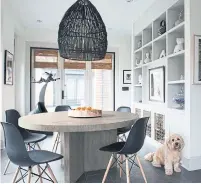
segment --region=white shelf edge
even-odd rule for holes
[[[151,41],[147,43],[148,44],[143,45],[143,48],[149,47],[150,46],[151,48],[152,44],[153,41]]]
[[[168,34],[173,32],[185,25],[185,21],[183,21],[183,22],[176,26],[172,28],[167,32]]]
[[[169,81],[168,83],[169,85],[176,84],[184,84],[185,82],[185,80],[179,80],[175,81]]]
[[[137,84],[135,85],[133,86],[135,87],[142,87],[142,84]]]
[[[185,109],[179,109],[172,107],[168,107],[169,110],[174,111],[178,113],[179,112],[184,113],[185,111]]]
[[[167,33],[166,31],[165,33],[159,36],[152,41],[155,42],[159,40],[162,40],[163,37],[166,37]]]
[[[144,47],[140,47],[140,48],[134,51],[134,53],[136,53],[142,51],[142,48]]]
[[[156,63],[161,61],[162,60],[166,59],[168,57],[162,57],[164,58],[160,58],[156,60],[154,60],[148,63],[142,65],[142,67],[145,67]]]
[[[141,69],[142,68],[142,64],[141,66],[138,66],[134,68],[134,70],[137,69]]]
[[[182,51],[168,55],[168,58],[171,58],[182,55],[185,53],[185,50],[182,50]]]

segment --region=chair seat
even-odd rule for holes
[[[47,163],[58,160],[62,159],[63,157],[62,155],[48,151],[42,150],[32,150],[34,151],[29,151],[28,153],[30,157],[35,163],[40,164]]]
[[[129,130],[130,132],[131,126],[127,126],[129,127],[118,128],[117,131],[117,135],[124,134],[128,132]]]
[[[100,151],[103,151],[115,153],[119,152],[124,146],[125,144],[125,142],[117,142],[112,144],[111,144],[107,146],[105,146],[101,148],[100,147]]]
[[[43,134],[39,134],[35,133],[26,132],[24,133],[23,134],[23,138],[25,143],[36,143],[42,141],[47,138],[47,135]]]

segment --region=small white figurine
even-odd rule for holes
[[[180,77],[180,80],[184,80],[184,76],[182,74]]]
[[[141,73],[138,77],[138,84],[142,84],[142,76]]]
[[[179,17],[177,21],[175,22],[175,26],[176,26],[183,22],[184,20],[184,10],[181,10],[180,14],[179,12]]]
[[[165,50],[162,50],[162,51],[159,58],[162,58],[166,56],[166,54]]]
[[[138,58],[136,58],[136,66],[138,66],[142,64],[142,60],[141,60]]]
[[[176,53],[180,51],[184,50],[184,38],[177,38],[176,40],[177,44],[174,49],[174,53]]]
[[[146,57],[144,61],[145,64],[151,62],[150,55],[151,54],[147,52],[145,55]]]
[[[138,49],[142,47],[142,40],[141,40],[136,44],[138,45]]]

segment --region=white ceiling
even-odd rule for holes
[[[7,0],[17,16],[22,23],[24,27],[29,28],[44,28],[54,30],[58,30],[58,26],[63,16],[66,11],[76,0]],[[131,31],[131,22],[137,19],[137,17],[145,11],[155,0],[133,0],[133,2],[128,3],[127,0],[90,0],[95,6],[101,15],[106,25],[107,29],[119,30],[126,31]],[[37,20],[42,20],[42,23],[38,23]]]

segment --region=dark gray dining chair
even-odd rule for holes
[[[112,153],[112,155],[110,159],[106,170],[103,178],[102,183],[104,183],[111,167],[116,163],[119,165],[120,169],[120,178],[121,176],[122,169],[126,174],[127,178],[127,183],[130,183],[130,172],[133,166],[134,165],[140,168],[143,177],[145,182],[147,183],[147,180],[142,166],[140,160],[137,155],[138,151],[142,148],[146,135],[147,124],[149,119],[149,117],[145,117],[143,118],[139,118],[133,125],[129,133],[127,140],[124,142],[117,142],[109,145],[103,146],[105,147],[100,148],[100,151],[108,152]],[[122,165],[125,161],[126,163],[126,172],[123,170]],[[122,160],[119,159],[122,155],[126,158]],[[131,167],[129,169],[129,162],[131,163]],[[138,165],[134,160],[137,159]],[[113,164],[112,162],[114,158],[115,162]],[[115,155],[118,154],[118,157]]]
[[[53,150],[53,152],[57,152],[57,149],[60,142],[60,134],[61,133],[57,132],[55,140],[53,144],[52,152]],[[71,110],[71,107],[68,105],[59,105],[61,106],[56,106],[55,111],[56,112],[67,111]]]
[[[31,149],[35,149],[36,145],[38,148],[39,149],[41,149],[39,145],[39,141],[40,142],[47,138],[47,135],[44,134],[32,133],[22,128],[18,125],[18,119],[21,117],[18,111],[14,109],[10,109],[5,111],[6,118],[6,122],[13,124],[19,131],[21,134],[23,138],[24,142],[29,150]],[[6,165],[5,169],[3,173],[4,175],[8,172],[7,171],[10,164],[10,160],[9,159]],[[38,170],[40,170],[39,167]]]
[[[18,182],[22,180],[23,180],[24,183],[24,179],[27,175],[27,183],[31,183],[31,175],[39,176],[38,177],[36,181],[36,182],[41,178],[46,180],[49,181],[56,183],[57,181],[53,172],[49,164],[51,162],[59,160],[63,158],[63,156],[62,155],[47,151],[43,150],[33,150],[27,151],[23,138],[19,130],[13,125],[14,124],[1,122],[1,123],[3,127],[5,138],[5,146],[8,157],[12,163],[13,163],[18,166],[13,178],[12,183]],[[32,167],[37,166],[43,171],[37,174],[32,171]],[[17,180],[16,180],[19,173],[21,174],[21,177]],[[43,164],[45,164],[45,168],[40,167]],[[47,173],[46,170],[48,170],[50,175],[50,177]],[[21,171],[25,171],[24,175]],[[44,177],[43,175],[44,174],[48,177]],[[24,167],[28,167],[25,170]]]
[[[119,140],[124,141],[126,140],[126,135],[125,135],[129,130],[130,132],[131,126],[126,126],[128,127],[118,128],[117,131],[117,135]],[[131,113],[131,108],[126,106],[122,106],[117,109],[118,112],[122,112]]]

